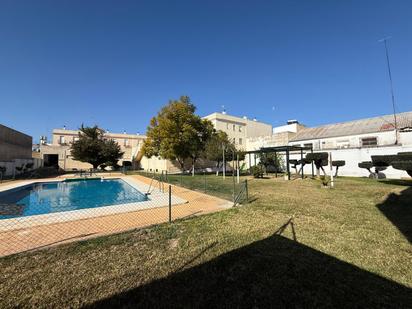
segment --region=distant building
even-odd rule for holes
[[[254,119],[250,119],[246,117],[240,117],[229,115],[224,112],[220,113],[216,112],[206,116],[202,119],[206,119],[212,122],[213,125],[216,130],[220,130],[228,134],[229,139],[234,142],[238,149],[246,149],[246,138],[253,138],[261,136],[267,136],[272,134],[272,125],[261,122]]]
[[[412,145],[412,112],[397,113],[397,125],[398,129],[396,135],[394,120],[394,115],[387,115],[376,117],[339,123],[332,124],[309,128],[304,128],[298,131],[296,135],[290,140],[290,145],[313,146],[314,150],[348,149],[351,148],[364,148],[394,146],[397,139],[399,145]]]
[[[9,176],[18,174],[17,168],[23,167],[30,163],[30,169],[38,168],[41,164],[41,160],[35,159],[32,158],[32,137],[28,135],[18,131],[10,128],[0,124],[0,167],[4,167],[6,169],[3,176]]]
[[[412,152],[412,112],[397,113],[397,130],[395,130],[394,115],[389,115],[345,122],[326,125],[310,128],[303,128],[296,133],[289,143],[289,145],[312,146],[315,152],[330,152],[333,160],[344,160],[347,164],[339,169],[339,174],[343,176],[368,176],[369,174],[366,170],[358,167],[358,163],[365,161],[371,161],[371,155],[394,155],[400,152]],[[398,170],[388,167],[383,173],[388,178],[400,178],[405,177],[409,178],[405,171]],[[308,165],[304,168],[305,173],[310,174],[310,166]],[[299,159],[298,155],[292,158]]]
[[[40,152],[45,166],[57,166],[63,170],[86,169],[93,167],[90,164],[74,160],[70,153],[71,144],[79,138],[79,130],[54,129],[52,135],[52,143],[48,144],[44,143],[40,144]],[[137,134],[113,133],[105,132],[104,137],[115,141],[119,144],[121,149],[124,153],[123,158],[119,162],[120,166],[126,161],[131,162],[138,156],[146,136]]]
[[[0,124],[0,161],[11,161],[17,159],[32,159],[32,137],[28,135],[5,126]]]
[[[288,145],[289,141],[293,139],[299,131],[305,128],[305,126],[301,124],[296,120],[288,120],[286,124],[278,127],[274,127],[271,134],[265,136],[253,137],[249,137],[246,142],[246,150],[251,151],[259,149],[262,147],[268,147],[283,146]]]

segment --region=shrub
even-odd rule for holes
[[[406,171],[408,174],[408,175],[412,177],[412,152],[401,152],[397,154],[396,158],[392,163],[393,168]]]
[[[335,176],[336,177],[338,177],[338,171],[339,167],[345,166],[346,162],[343,160],[335,160],[337,161],[332,161],[332,166],[336,167]]]
[[[317,176],[319,179],[320,175],[320,171],[321,169],[326,177],[326,175],[325,171],[323,167],[328,165],[328,153],[326,152],[320,152],[318,153],[308,153],[306,156],[306,160],[310,162],[313,162],[316,167],[317,171]]]
[[[250,171],[254,178],[263,178],[263,173],[264,175],[263,169],[261,165],[255,165],[250,168]]]

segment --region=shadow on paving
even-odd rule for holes
[[[377,208],[390,220],[393,225],[397,227],[400,232],[412,243],[412,187],[408,187],[402,191],[399,195],[395,193],[391,193],[383,203],[377,205]]]
[[[404,286],[359,268],[289,239],[280,235],[290,222],[288,222],[272,236],[222,255],[206,263],[174,273],[165,278],[157,280],[136,288],[93,303],[90,307],[130,307],[145,308],[174,307],[199,308],[232,307],[236,308],[299,307],[338,307],[377,308],[381,307],[404,308],[412,304],[412,290]]]

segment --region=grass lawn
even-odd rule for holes
[[[366,179],[338,178],[335,189],[322,189],[319,182],[311,179],[288,181],[277,179],[261,179],[248,182],[253,200],[250,204],[216,213],[141,230],[56,247],[0,259],[0,308],[21,306],[40,307],[116,307],[256,307],[311,307],[404,308],[412,306],[412,181],[378,181]],[[221,180],[208,176],[209,183],[216,187],[216,194],[225,194],[233,182],[229,177],[223,185]],[[195,179],[200,188],[202,182],[200,177]]]

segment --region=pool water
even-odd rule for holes
[[[95,179],[93,180],[81,180],[66,182],[37,183],[4,192],[0,192],[0,219],[3,219],[61,212],[106,206],[147,201],[146,195],[142,193],[121,179],[115,179],[105,180]]]

